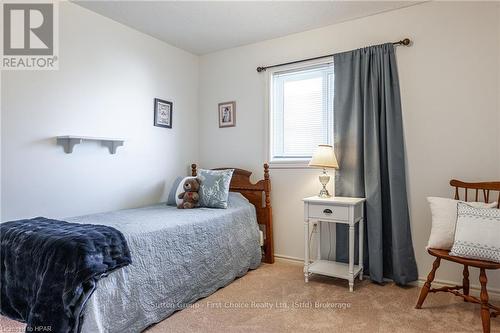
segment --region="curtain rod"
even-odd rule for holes
[[[256,69],[258,73],[265,71],[269,68],[273,68],[275,67],[294,64],[302,62],[310,61],[325,58],[334,56],[336,54],[328,54],[330,55],[325,55],[306,59],[300,60],[284,63],[267,66],[261,66]],[[395,42],[391,43],[396,46],[398,45],[409,46],[410,46],[411,42],[410,38],[405,38],[405,39]]]

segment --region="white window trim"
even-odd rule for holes
[[[290,70],[297,70],[317,65],[329,64],[333,62],[333,58],[327,58],[298,63],[299,64],[286,65],[266,70],[265,79],[265,108],[266,112],[265,121],[265,159],[268,163],[271,169],[308,169],[309,158],[297,159],[273,160],[271,154],[271,135],[272,99],[272,78],[275,73]]]

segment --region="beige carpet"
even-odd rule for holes
[[[346,281],[332,278],[313,276],[308,284],[304,284],[301,266],[280,262],[273,265],[264,265],[192,306],[149,328],[146,333],[181,332],[374,332],[482,332],[478,305],[465,303],[453,295],[441,293],[429,295],[422,310],[414,310],[419,288],[413,287],[403,288],[390,284],[382,286],[365,281],[356,281],[354,293],[349,293]],[[0,322],[0,332],[22,332],[23,326],[1,317]],[[500,332],[500,318],[492,318],[492,332]]]

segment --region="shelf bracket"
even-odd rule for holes
[[[116,154],[117,148],[124,145],[124,141],[118,141],[112,140],[106,141],[108,140],[102,140],[101,142],[103,146],[106,146],[109,150],[110,154]]]
[[[78,144],[82,143],[83,139],[79,138],[58,137],[57,137],[57,144],[62,145],[66,154],[71,154],[75,145]]]

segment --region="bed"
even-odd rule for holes
[[[99,282],[96,290],[86,304],[82,333],[139,332],[208,295],[225,286],[251,269],[257,268],[262,261],[269,263],[274,261],[272,249],[272,228],[269,169],[265,164],[264,171],[265,178],[253,185],[250,181],[251,172],[235,168],[230,187],[229,205],[227,209],[200,208],[189,210],[181,210],[161,204],[140,208],[69,218],[67,222],[109,225],[121,231],[124,235],[131,251],[133,264],[113,272]],[[264,234],[264,245],[260,246],[259,228]],[[191,167],[193,177],[198,172],[194,163]]]

